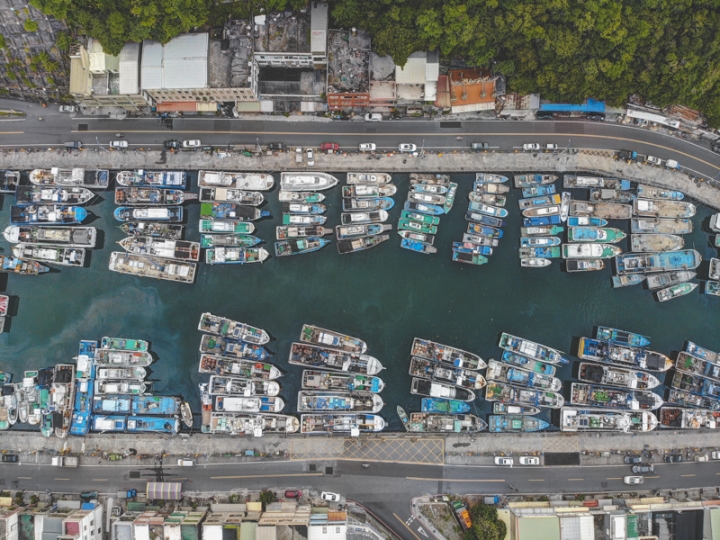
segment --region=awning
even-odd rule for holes
[[[149,500],[180,500],[182,496],[181,494],[182,484],[178,482],[148,482],[147,484],[146,495]]]
[[[169,102],[162,102],[157,104],[156,107],[157,112],[195,112],[197,109],[197,102],[193,101],[189,101],[177,102],[167,101]]]

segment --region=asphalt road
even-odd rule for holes
[[[317,472],[310,472],[307,462],[283,461],[245,463],[201,464],[194,467],[180,467],[148,461],[147,465],[128,465],[122,462],[84,465],[77,469],[60,468],[32,463],[0,464],[0,477],[4,483],[2,489],[77,493],[88,490],[112,494],[119,489],[135,488],[143,492],[146,482],[158,480],[183,482],[183,492],[213,492],[246,489],[254,490],[272,487],[334,491],[363,504],[405,540],[422,540],[421,524],[413,522],[410,507],[412,498],[423,494],[456,493],[507,494],[516,493],[548,494],[612,492],[629,493],[637,489],[623,484],[623,476],[631,474],[629,466],[541,467],[429,466],[386,463],[372,463],[365,469],[361,463],[347,461],[317,464]],[[642,490],[686,489],[718,486],[720,482],[720,461],[704,463],[657,464],[654,472],[646,475]],[[140,471],[141,479],[130,479],[130,471]],[[332,472],[326,471],[325,467],[332,467]]]

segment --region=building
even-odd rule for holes
[[[311,515],[308,530],[308,540],[345,540],[347,536],[347,513],[343,511],[329,511],[326,513],[316,513]]]
[[[4,507],[0,509],[0,540],[19,540],[19,514],[25,509],[21,507]]]
[[[58,536],[56,540],[103,540],[104,522],[104,518],[103,505],[91,503],[87,503],[82,505],[81,509],[73,512],[64,519],[62,523],[62,535]]]
[[[371,40],[368,32],[353,29],[352,31],[330,30],[328,41],[329,54],[328,59],[327,103],[330,110],[365,108],[370,106],[369,77],[369,69],[371,49]]]
[[[446,88],[449,92],[451,113],[463,113],[485,111],[494,111],[496,107],[496,76],[486,70],[472,69],[450,70],[447,75]]]
[[[435,101],[437,94],[437,85],[439,77],[439,54],[437,50],[428,52],[417,52],[410,54],[404,67],[396,66],[395,71],[395,83],[396,105],[415,105]]]

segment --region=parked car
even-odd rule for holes
[[[14,463],[19,462],[19,457],[18,455],[10,454],[5,454],[3,455],[2,456],[2,462],[10,463]]]
[[[525,143],[527,144],[523,144],[523,150],[528,151],[535,151],[540,150],[540,144],[536,143]]]
[[[59,108],[59,112],[64,113],[72,113],[76,110],[75,106],[67,105],[61,105]]]
[[[331,492],[324,492],[324,490],[321,494],[321,499],[325,500],[326,501],[340,501],[341,496],[339,494]]]
[[[290,498],[297,499],[302,497],[302,491],[298,490],[286,490],[285,493],[285,498]]]
[[[296,163],[302,163],[303,161],[303,149],[300,147],[296,147],[295,155],[295,159]]]
[[[520,456],[519,459],[519,464],[522,465],[531,466],[535,466],[540,465],[540,460],[538,457],[528,456]]]
[[[714,460],[720,460],[720,451],[715,451],[711,452],[711,458]]]
[[[399,152],[410,153],[414,152],[417,150],[417,146],[415,144],[407,143],[403,143],[398,146],[398,148]]]
[[[554,119],[554,113],[545,111],[546,112],[540,112],[536,113],[536,119],[541,120],[550,120]]]
[[[668,454],[664,456],[664,461],[667,463],[676,463],[681,462],[683,461],[683,457],[682,455],[674,454]]]
[[[359,145],[359,150],[364,152],[367,151],[375,151],[376,149],[376,144],[372,143],[362,143],[360,144]]]
[[[508,457],[496,456],[494,459],[494,463],[495,465],[504,466],[509,466],[511,467],[513,465],[514,461],[512,457]]]
[[[705,462],[709,461],[709,456],[706,454],[702,454],[704,455],[697,455],[694,457],[694,461],[697,462]]]
[[[121,149],[128,148],[128,142],[124,140],[114,140],[110,142],[110,147],[113,148]]]
[[[471,149],[475,151],[476,152],[480,152],[480,151],[489,149],[489,144],[485,142],[473,142],[471,145]]]
[[[69,141],[71,142],[66,142],[64,143],[64,147],[69,150],[78,149],[82,149],[84,144],[80,141]]]
[[[268,149],[272,151],[285,151],[287,146],[283,143],[275,142],[277,143],[269,143],[267,146]]]
[[[337,151],[339,148],[339,144],[330,142],[326,142],[321,144],[320,149],[323,151]]]
[[[636,485],[643,484],[644,481],[644,477],[640,476],[624,476],[623,478],[623,482],[628,485]]]
[[[549,143],[545,145],[545,150],[550,151],[555,151],[558,149],[558,145],[553,143]]]
[[[593,121],[605,121],[605,117],[606,118],[604,114],[596,113],[592,113],[587,115],[587,119]]]
[[[313,166],[315,165],[314,158],[314,153],[312,149],[308,148],[306,152],[307,152],[307,165],[309,166]]]
[[[184,140],[182,144],[183,149],[188,149],[199,148],[201,145],[201,141],[196,139],[197,140]]]
[[[378,113],[366,113],[364,117],[365,121],[369,121],[378,122],[383,120],[382,114]]]
[[[166,140],[168,141],[164,141],[163,145],[166,150],[178,150],[181,148],[181,144],[176,140]]]
[[[625,456],[624,459],[624,463],[627,464],[638,464],[642,463],[642,457],[640,456]]]
[[[655,468],[651,465],[643,464],[645,465],[634,465],[631,467],[631,471],[635,474],[648,473],[653,473]]]
[[[182,458],[177,460],[177,465],[183,467],[190,467],[195,466],[195,460],[191,459],[186,459]]]
[[[648,155],[646,158],[646,162],[653,165],[659,166],[662,164],[662,160],[660,158],[653,156]]]

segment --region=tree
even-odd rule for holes
[[[35,21],[31,19],[26,19],[24,22],[24,29],[28,32],[36,32],[38,29],[38,23]]]
[[[507,531],[506,524],[498,519],[496,507],[492,505],[478,504],[470,505],[468,509],[472,523],[471,528],[465,532],[463,540],[504,540]]]
[[[270,490],[263,490],[260,494],[259,499],[262,504],[264,509],[266,506],[277,501],[277,497],[274,491]]]

